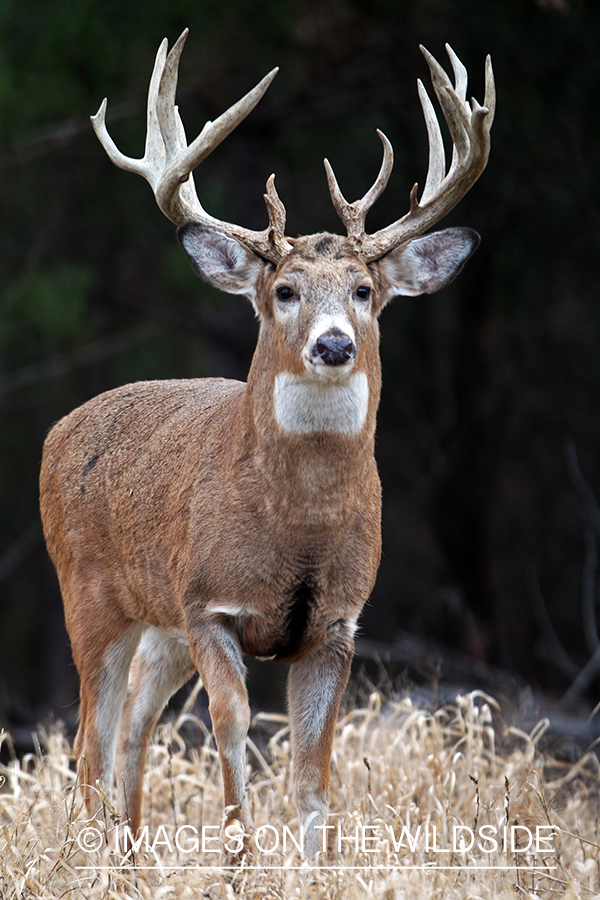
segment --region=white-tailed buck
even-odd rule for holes
[[[321,835],[314,828],[326,818],[331,746],[340,703],[349,675],[357,619],[372,590],[380,558],[381,487],[373,453],[380,388],[378,314],[393,296],[432,293],[452,281],[478,244],[478,234],[462,227],[421,236],[456,205],[480,175],[487,163],[494,102],[492,67],[487,58],[484,106],[466,100],[467,70],[448,46],[455,84],[424,48],[432,82],[455,148],[448,172],[440,129],[428,95],[420,82],[418,88],[429,136],[429,168],[422,196],[414,185],[407,214],[373,235],[365,232],[365,215],[387,185],[393,162],[391,145],[382,132],[383,164],[375,184],[359,202],[347,203],[326,160],[330,196],[348,236],[323,233],[293,239],[285,235],[285,211],[270,177],[267,184],[268,227],[260,233],[215,219],[200,206],[191,172],[238,124],[263,96],[276,70],[187,145],[174,97],[185,32],[167,56],[166,40],[160,47],[150,85],[145,157],[129,159],[118,151],[105,127],[106,100],[91,121],[112,162],[149,180],[161,210],[178,227],[178,237],[198,276],[222,290],[250,298],[261,325],[247,384],[220,378],[145,382],[127,385],[92,399],[56,424],[46,439],[41,474],[41,506],[46,543],[59,576],[73,655],[81,678],[80,724],[74,749],[86,757],[88,785],[111,784],[116,766],[133,832],[140,824],[143,768],[150,735],[167,701],[197,670],[206,690],[222,768],[226,820],[250,825],[246,804],[245,741],[250,718],[243,655],[289,662],[288,696],[291,727],[293,792],[309,861],[314,861]],[[87,790],[90,815],[97,811],[96,791]]]

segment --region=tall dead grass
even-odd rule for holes
[[[249,801],[255,829],[250,845],[252,852],[235,870],[226,868],[228,859],[218,831],[222,815],[219,763],[212,736],[195,720],[204,737],[200,751],[186,748],[181,732],[189,717],[158,727],[146,765],[144,814],[145,838],[125,860],[118,847],[116,814],[105,797],[103,822],[87,820],[68,742],[58,730],[43,736],[43,749],[1,767],[5,782],[0,793],[0,895],[3,900],[133,898],[288,898],[292,897],[405,898],[587,898],[600,897],[598,761],[591,752],[574,764],[551,759],[538,748],[545,722],[530,734],[493,725],[494,700],[476,691],[433,713],[416,708],[408,698],[392,704],[373,692],[365,708],[349,711],[338,724],[331,766],[331,811],[328,847],[319,867],[307,874],[293,839],[301,834],[289,792],[290,744],[286,718],[274,716],[256,717],[273,734],[262,751],[249,740]]]

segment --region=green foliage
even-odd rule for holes
[[[93,325],[88,316],[88,300],[93,282],[93,273],[83,266],[59,263],[50,271],[33,270],[24,272],[21,278],[7,284],[0,293],[0,358],[17,360],[38,359],[47,354],[69,349],[90,340],[93,333]]]

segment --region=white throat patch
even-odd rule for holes
[[[359,433],[364,425],[368,411],[369,389],[367,377],[364,372],[356,372],[344,383],[332,381],[320,382],[287,372],[282,372],[275,377],[274,398],[275,417],[279,426],[284,432],[300,434],[324,431],[350,435]]]

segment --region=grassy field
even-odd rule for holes
[[[351,710],[339,720],[331,766],[331,816],[319,867],[307,872],[297,847],[301,834],[289,792],[290,744],[286,718],[281,716],[258,716],[259,724],[272,735],[262,750],[248,741],[249,799],[255,830],[249,841],[251,852],[236,869],[226,868],[237,841],[219,837],[222,808],[219,764],[212,737],[188,712],[158,728],[149,753],[145,776],[144,831],[133,854],[124,859],[118,845],[121,828],[107,799],[102,822],[86,820],[71,748],[59,731],[42,736],[40,751],[2,767],[4,782],[0,795],[0,898],[54,898],[210,898],[371,897],[393,900],[400,898],[585,898],[600,897],[598,761],[592,752],[573,764],[546,756],[538,747],[547,723],[541,722],[530,735],[504,725],[494,700],[476,691],[433,713],[417,709],[409,699],[386,703],[374,692],[364,708]],[[189,750],[181,735],[198,728],[201,750]]]

